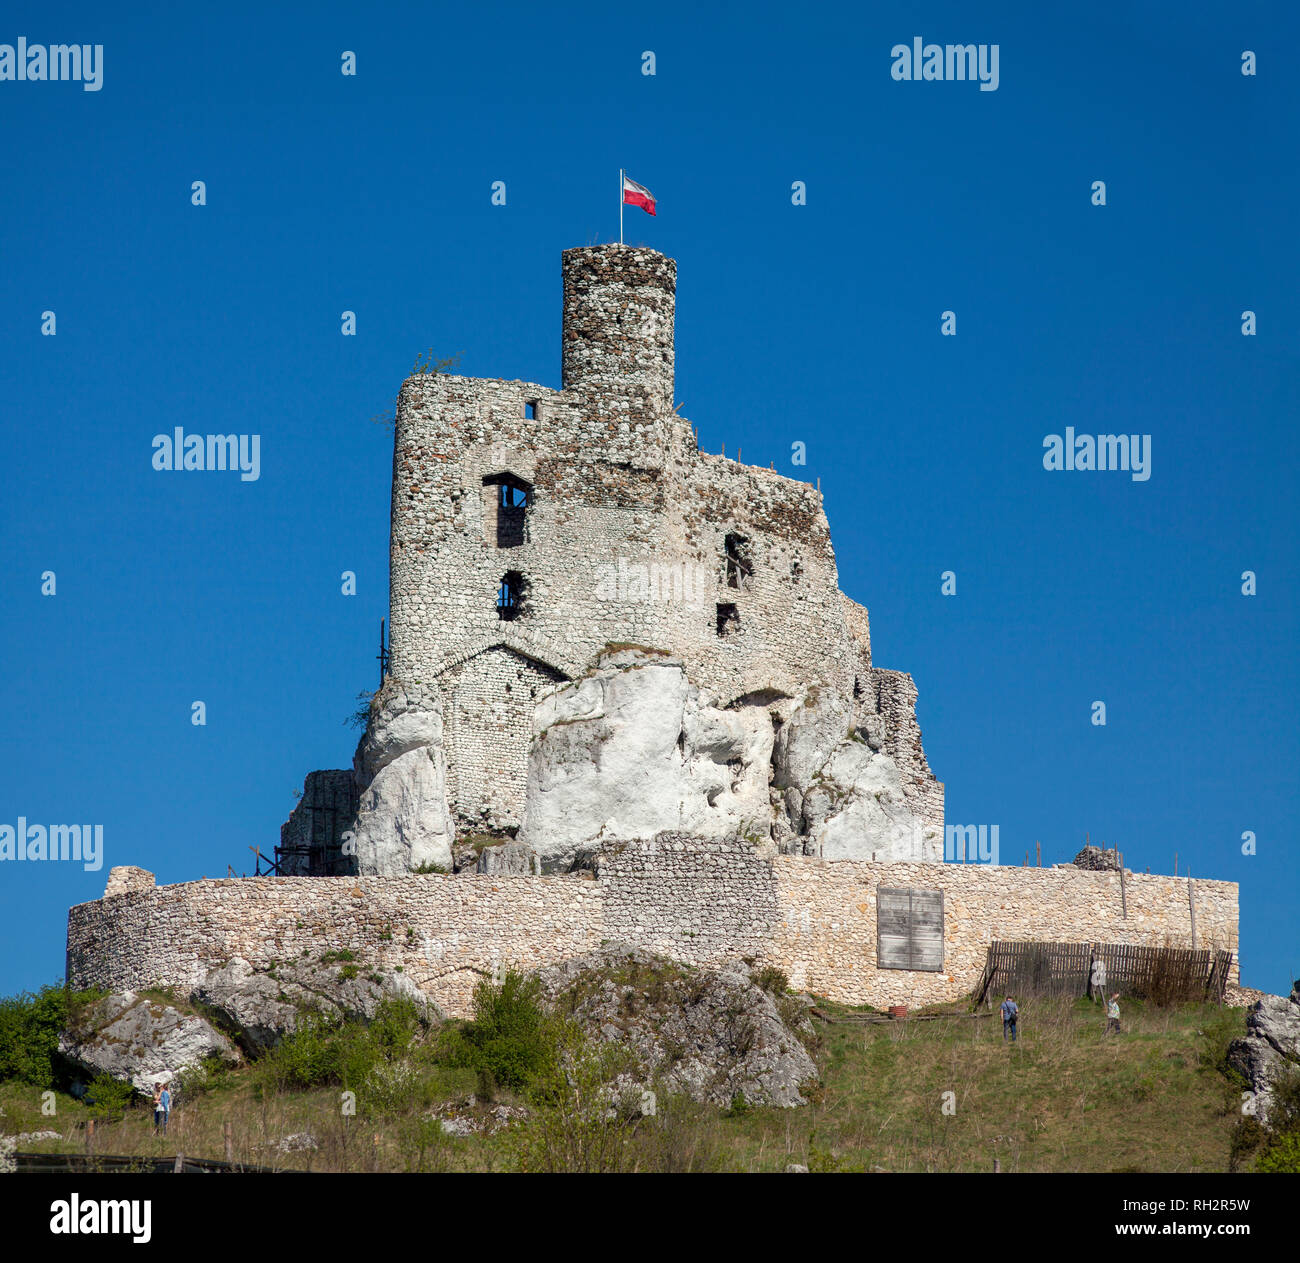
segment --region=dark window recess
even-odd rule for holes
[[[733,635],[740,630],[740,618],[737,606],[733,604],[720,604],[716,606],[717,616],[717,636],[722,637]]]
[[[752,571],[748,539],[741,535],[733,533],[726,535],[724,543],[726,562],[726,585],[731,588],[740,589],[748,588]]]
[[[499,619],[503,621],[513,621],[522,617],[526,614],[527,583],[522,574],[516,571],[511,571],[503,575],[498,591],[497,606]]]
[[[536,419],[537,400],[529,400],[524,402],[524,415],[526,419]]]
[[[802,563],[797,558],[791,562],[791,578],[793,582],[798,583],[803,573]]]
[[[860,681],[857,677],[855,677],[853,687],[853,695],[855,699],[862,698],[862,691]]]
[[[484,487],[495,488],[492,506],[495,519],[494,530],[496,546],[500,548],[516,547],[526,542],[526,517],[532,502],[533,489],[530,484],[509,474],[503,473],[484,477]]]

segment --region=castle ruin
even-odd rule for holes
[[[312,772],[282,833],[274,874],[156,887],[151,872],[115,866],[103,898],[69,910],[67,973],[73,987],[192,987],[236,958],[256,969],[345,949],[401,975],[451,1015],[468,1015],[475,983],[507,966],[531,970],[619,941],[700,965],[738,959],[780,967],[794,986],[849,1004],[931,1003],[972,993],[994,940],[1159,945],[1227,953],[1237,982],[1237,885],[1063,865],[1048,869],[943,862],[944,796],[922,749],[911,676],[872,666],[867,610],[842,594],[820,492],[770,471],[704,452],[673,401],[674,262],[649,249],[600,245],[563,254],[562,388],[437,374],[411,376],[399,395],[394,449],[391,554],[391,659],[350,768]]]
[[[456,834],[526,832],[530,756],[539,702],[590,673],[611,649],[637,647],[672,659],[709,706],[776,732],[815,697],[838,740],[853,737],[894,764],[900,798],[887,837],[840,848],[861,858],[939,858],[944,790],[928,767],[915,714],[916,687],[905,673],[872,667],[868,611],[842,593],[821,492],[798,480],[699,450],[693,427],[674,404],[675,261],[647,248],[604,244],[563,252],[562,386],[436,374],[410,376],[398,396],[392,482],[389,673],[354,768],[362,818],[355,838],[360,872],[403,872],[421,861],[446,863]],[[285,826],[286,872],[320,871],[325,850],[344,855],[349,821],[339,796],[339,773],[315,773],[298,816]],[[365,800],[387,765],[375,729],[391,726],[385,709],[399,692],[407,727],[423,714],[433,766],[402,778],[403,808]],[[763,802],[741,822],[749,833],[786,843],[806,833],[801,800],[811,786],[772,770],[772,742],[759,740],[768,756],[748,796]],[[365,823],[377,810],[384,829],[402,831],[411,844],[387,845]],[[431,820],[410,820],[412,802]],[[325,810],[330,826],[307,828]]]

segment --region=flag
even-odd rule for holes
[[[656,202],[653,194],[646,188],[623,175],[623,203],[640,207],[652,216],[656,215]]]

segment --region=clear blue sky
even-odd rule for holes
[[[1123,847],[1129,866],[1240,881],[1244,981],[1283,992],[1300,966],[1297,926],[1297,445],[1300,269],[1296,243],[1299,20],[1292,5],[659,5],[157,6],[152,13],[85,5],[10,3],[0,41],[103,43],[104,85],[0,82],[6,176],[0,183],[0,390],[7,474],[0,502],[0,822],[102,823],[105,868],[0,864],[0,994],[60,977],[67,905],[100,896],[109,864],[140,864],[168,883],[251,868],[251,844],[270,851],[307,770],[349,765],[356,734],[342,722],[376,677],[377,624],[386,611],[391,438],[369,419],[390,403],[418,351],[463,352],[462,372],[559,384],[560,250],[615,235],[620,165],[661,199],[657,219],[628,210],[629,236],[678,258],[677,393],[706,447],[822,483],[845,591],[870,607],[876,664],[913,672],[930,763],[946,785],[949,822],[999,824],[1004,862],[1043,842],[1045,863],[1070,859],[1085,836]],[[174,428],[261,435],[262,477],[154,471],[151,438]],[[1000,86],[893,81],[889,49],[914,38],[1000,45]],[[1151,434],[1152,477],[1043,470],[1043,437],[1066,430]],[[1258,76],[1241,76],[1242,49],[1258,53]],[[357,312],[358,337],[340,336],[342,311]],[[957,313],[957,337],[939,336],[942,311]],[[342,51],[357,52],[357,77],[340,75]],[[1258,336],[1241,336],[1243,310],[1258,313]],[[1258,572],[1258,596],[1239,594],[1246,569]],[[342,571],[357,572],[358,595],[340,595]],[[959,593],[940,596],[940,573],[952,569]],[[207,703],[207,727],[190,724],[193,700]],[[206,181],[207,206],[190,205],[193,180]],[[40,595],[43,571],[57,572],[57,596]],[[807,182],[807,206],[791,205],[792,181]],[[490,205],[492,181],[506,181],[507,205]],[[57,336],[40,335],[44,310],[57,312]],[[792,442],[807,443],[808,465],[791,466]],[[1108,725],[1091,724],[1092,701],[1107,702]]]

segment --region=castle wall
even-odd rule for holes
[[[844,691],[852,686],[853,660],[827,522],[818,492],[804,484],[717,456],[669,457],[655,446],[622,463],[559,394],[521,383],[481,383],[461,378],[432,376],[408,380],[399,406],[391,555],[392,673],[401,680],[436,679],[457,641],[486,640],[507,630],[564,645],[564,660],[547,664],[570,675],[586,667],[607,643],[638,643],[682,655],[693,680],[725,700],[767,686],[795,694],[817,679]],[[483,480],[506,472],[532,484],[523,542],[500,548],[492,505],[483,494]],[[506,629],[497,612],[497,592],[503,576],[514,570],[527,580],[526,612]],[[748,569],[733,586],[727,581],[726,538],[741,535]],[[717,629],[718,605],[736,605],[740,627],[724,638]],[[536,418],[522,417],[525,397],[539,398]],[[686,576],[668,590],[655,576]]]
[[[909,673],[872,667],[870,677],[877,712],[883,717],[885,729],[884,749],[898,766],[905,795],[923,821],[942,830],[944,826],[944,785],[936,779],[928,764],[916,715],[917,688]]]
[[[740,842],[671,844],[662,837],[653,842],[620,844],[602,859],[599,881],[580,876],[518,877],[418,875],[391,878],[244,878],[159,887],[110,879],[110,889],[124,892],[69,910],[68,974],[71,985],[131,989],[152,985],[194,986],[207,968],[238,954],[259,965],[344,949],[403,971],[451,1015],[467,1015],[474,984],[498,966],[532,968],[594,948],[603,940],[637,943],[692,964],[745,956],[781,967],[795,986],[846,1003],[918,1005],[963,997],[977,985],[991,940],[1100,941],[1183,947],[1192,945],[1188,880],[1128,872],[1122,904],[1119,874],[1084,870],[828,861],[792,856],[764,859]],[[876,968],[876,894],[883,884],[944,891],[944,959],[941,973]],[[1197,946],[1237,950],[1237,884],[1194,880]]]
[[[315,770],[306,776],[302,797],[281,829],[280,844],[280,870],[284,875],[303,876],[326,876],[350,870],[352,864],[343,853],[343,836],[354,824],[358,802],[358,793],[352,769]]]
[[[448,762],[448,796],[450,808],[463,825],[496,831],[519,826],[527,779],[527,759],[534,709],[543,691],[552,687],[562,676],[510,648],[498,647],[485,651],[452,668],[439,679],[444,699],[444,739]]]
[[[842,1002],[886,1007],[891,1004],[921,1005],[961,997],[978,985],[991,941],[1097,941],[1187,948],[1192,946],[1188,880],[1166,876],[1126,873],[1122,898],[1119,875],[1065,867],[1045,869],[953,864],[887,864],[780,857],[774,861],[780,909],[779,921],[767,954],[800,987]],[[877,891],[882,886],[942,890],[944,897],[944,956],[942,972],[877,969]],[[1238,890],[1237,883],[1195,880],[1196,946],[1238,950]]]

